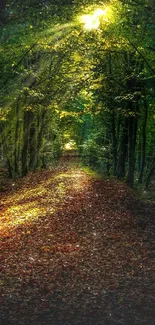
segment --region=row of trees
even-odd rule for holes
[[[13,1],[8,1],[3,11],[0,30],[1,47],[0,54],[1,86],[0,130],[1,136],[1,151],[7,162],[10,176],[25,175],[29,170],[33,171],[37,168],[45,167],[52,161],[61,155],[63,148],[66,134],[76,142],[79,151],[85,162],[97,167],[103,172],[125,180],[132,187],[136,181],[140,184],[144,182],[147,187],[152,179],[155,167],[155,158],[154,154],[155,142],[154,135],[155,125],[154,96],[155,92],[154,79],[154,53],[155,13],[153,0],[141,1],[131,0],[103,2],[93,1],[59,1],[57,5],[49,1],[25,1],[24,5],[18,0],[15,5]],[[91,21],[94,12],[100,6],[104,11],[107,7],[106,15],[97,17],[100,24],[94,30]],[[89,30],[85,30],[80,17],[88,14]],[[82,21],[88,17],[84,16]]]
[[[109,25],[107,29],[104,27],[98,37],[98,45],[97,50],[93,49],[94,59],[95,63],[92,88],[92,92],[94,97],[94,113],[93,117],[94,131],[89,134],[84,144],[84,150],[87,150],[92,162],[93,158],[102,170],[106,164],[107,174],[111,173],[121,179],[125,179],[130,186],[133,186],[135,178],[141,184],[145,178],[146,187],[148,186],[152,176],[155,167],[154,162],[154,111],[154,46],[153,41],[154,27],[154,15],[153,4],[144,2],[140,4],[132,1],[124,2],[120,5],[119,1],[113,8],[116,19],[115,23]]]

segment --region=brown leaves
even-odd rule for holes
[[[62,324],[62,319],[59,319],[59,307],[60,309],[64,324],[70,323],[75,313],[79,313],[80,317],[79,323],[88,324],[84,315],[91,313],[92,308],[96,308],[96,313],[99,321],[108,318],[111,312],[116,321],[126,322],[129,316],[125,309],[129,297],[133,305],[136,300],[140,309],[145,310],[145,305],[142,301],[144,292],[147,284],[147,298],[150,303],[149,312],[151,313],[153,308],[151,297],[154,284],[152,281],[154,268],[151,252],[151,246],[148,233],[142,233],[137,226],[134,211],[129,208],[134,204],[134,194],[127,186],[116,181],[103,180],[76,167],[65,167],[52,171],[44,171],[27,175],[22,181],[18,180],[15,187],[17,189],[2,195],[0,224],[1,228],[0,251],[0,272],[1,276],[0,285],[0,290],[2,298],[2,306],[0,310],[14,324],[27,324],[28,319],[33,319],[39,324],[43,324],[40,320],[40,313],[45,310],[48,323],[52,319],[58,319],[58,323]],[[112,307],[111,292],[115,292],[117,299]],[[22,312],[20,316],[16,308],[20,303]],[[132,324],[136,324],[135,316],[133,315]],[[143,324],[143,317],[138,322]]]

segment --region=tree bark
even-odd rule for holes
[[[117,163],[117,145],[116,130],[115,115],[114,109],[112,112],[112,119],[111,123],[112,127],[112,147],[113,163],[113,174],[116,175]]]
[[[45,124],[45,121],[46,109],[43,108],[40,117],[39,115],[38,125],[39,123],[38,127],[39,131],[38,132],[37,143],[36,162],[36,166],[39,167],[40,167],[41,157],[40,159],[40,154],[42,146],[43,140],[43,136]],[[44,163],[43,164],[44,166]]]
[[[141,165],[139,177],[138,182],[140,184],[142,184],[144,172],[145,165],[146,153],[146,132],[147,120],[148,112],[148,108],[146,100],[144,102],[144,115],[142,129],[142,137],[141,154]]]
[[[5,137],[4,132],[3,133],[4,129],[1,121],[0,123],[0,130],[2,142],[3,147],[4,151],[4,154],[6,158],[8,169],[8,173],[10,178],[13,178],[13,169],[10,157],[9,156],[8,148],[7,145]]]
[[[22,157],[22,176],[25,176],[27,174],[28,170],[28,155],[29,139],[29,134],[31,118],[31,112],[29,111],[24,111],[24,115],[23,130],[23,140]]]
[[[18,166],[18,162],[19,158],[18,154],[19,154],[18,150],[19,134],[19,104],[20,98],[18,98],[16,104],[16,118],[15,133],[14,151],[14,170],[15,174],[18,174],[19,173]]]
[[[124,120],[122,132],[120,140],[120,146],[118,158],[117,169],[117,178],[119,179],[123,179],[125,176],[125,167],[127,154],[128,138],[128,120],[125,116]]]
[[[133,187],[134,181],[135,163],[135,149],[136,145],[137,127],[137,117],[133,116],[128,118],[128,168],[127,181],[126,179],[127,184],[131,187]]]
[[[29,137],[29,153],[30,157],[29,162],[29,168],[32,172],[33,171],[36,169],[37,163],[37,157],[36,153],[37,149],[37,128],[35,120],[35,116],[34,112],[31,111],[30,114],[31,121]]]
[[[154,174],[155,168],[155,157],[154,157],[152,162],[151,167],[148,173],[145,186],[146,188],[147,190],[150,183],[151,179]]]

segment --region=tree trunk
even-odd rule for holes
[[[141,65],[137,64],[139,62],[134,52],[128,54],[128,76],[126,84],[127,86],[128,91],[131,95],[133,98],[132,100],[128,100],[127,105],[128,115],[129,113],[128,120],[128,170],[126,182],[131,187],[133,187],[134,183],[135,161],[135,152],[137,136],[137,128],[138,120],[137,115],[139,107],[138,104],[140,97],[139,93],[141,89],[141,86],[137,77],[136,76],[136,72],[138,75],[141,71]]]
[[[120,146],[118,159],[117,168],[117,178],[119,179],[123,179],[125,176],[125,167],[127,154],[128,136],[128,119],[126,118],[124,118],[124,122],[121,136],[120,141]]]
[[[151,167],[148,173],[145,186],[146,188],[147,190],[148,188],[148,187],[152,178],[153,174],[154,176],[155,166],[155,157],[154,157],[152,162]]]
[[[142,184],[144,172],[145,165],[146,151],[146,129],[147,123],[148,109],[146,99],[144,102],[144,116],[142,128],[142,138],[141,155],[141,165],[139,177],[138,182],[140,184]]]
[[[117,143],[116,132],[115,117],[115,113],[113,109],[112,114],[112,119],[111,123],[112,127],[111,134],[112,132],[112,146],[113,162],[113,174],[116,175],[117,163]]]
[[[133,187],[134,181],[135,163],[135,149],[136,145],[137,127],[137,118],[136,116],[132,116],[128,118],[128,168],[127,181],[126,179],[127,184],[131,187]]]
[[[43,109],[40,116],[39,115],[38,125],[39,123],[38,127],[39,129],[37,141],[37,154],[36,152],[37,158],[36,157],[37,162],[36,160],[37,167],[40,167],[40,161],[41,163],[40,154],[41,150],[43,141],[43,136],[45,124],[45,119],[46,111],[43,107]]]
[[[11,160],[9,156],[9,154],[6,141],[5,136],[3,131],[4,129],[1,121],[0,126],[0,130],[2,142],[2,145],[4,150],[4,154],[6,158],[8,169],[8,173],[10,178],[13,178],[13,170]]]
[[[138,150],[137,165],[138,173],[140,173],[141,167],[141,157],[142,159],[141,155],[142,149],[141,151],[142,145],[140,135],[139,136],[138,146]]]
[[[28,155],[29,139],[29,134],[31,119],[31,112],[29,111],[24,111],[24,116],[23,133],[23,140],[22,157],[22,176],[25,176],[27,174],[28,170]]]
[[[111,127],[112,145],[112,150],[113,162],[112,160],[113,168],[113,174],[116,175],[117,161],[117,146],[116,129],[115,112],[114,108],[115,103],[113,101],[112,96],[109,96],[109,101],[108,106],[110,107],[111,113]],[[113,75],[112,62],[112,58],[111,53],[108,53],[108,69],[109,77]],[[109,82],[108,82],[110,90],[109,91],[110,93],[113,86],[111,82],[111,79],[109,78]],[[110,160],[109,158],[109,163],[107,168],[107,172],[109,172],[110,168]],[[109,166],[109,171],[108,169]]]
[[[18,146],[19,138],[19,99],[20,101],[19,97],[17,100],[16,107],[16,119],[15,132],[15,136],[14,151],[14,170],[15,174],[18,174],[19,173],[18,166],[19,155],[17,154],[19,154],[18,150],[19,144]]]
[[[37,163],[37,157],[36,153],[37,149],[37,128],[35,120],[35,115],[31,110],[31,123],[29,137],[29,152],[30,156],[29,163],[29,168],[32,172],[33,171],[36,169]]]

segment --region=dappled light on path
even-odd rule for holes
[[[137,227],[135,216],[131,208],[135,201],[134,194],[127,186],[117,181],[104,180],[94,173],[77,165],[68,166],[64,165],[55,170],[39,172],[27,175],[22,181],[16,180],[13,190],[1,196],[0,241],[0,259],[1,263],[0,270],[0,313],[3,324],[20,325],[31,325],[83,324],[100,325],[103,320],[109,324],[117,323],[126,324],[129,318],[133,325],[140,324],[145,324],[153,325],[154,318],[153,309],[152,291],[154,284],[153,278],[154,263],[153,263],[150,238]]]
[[[11,229],[23,224],[27,224],[35,222],[39,217],[43,217],[47,212],[53,213],[59,210],[59,206],[64,200],[66,194],[67,186],[69,186],[71,190],[78,192],[79,191],[81,192],[85,190],[86,182],[86,178],[82,172],[83,171],[75,171],[74,169],[67,172],[60,172],[55,175],[49,174],[49,178],[41,181],[39,185],[34,181],[26,177],[24,185],[16,192],[11,195],[4,196],[1,201],[2,212],[0,214],[0,232],[1,236],[5,235]]]

